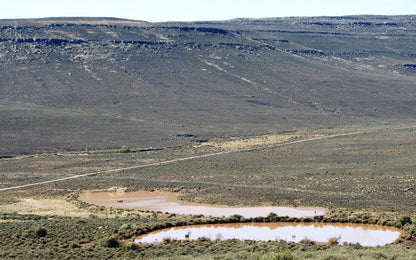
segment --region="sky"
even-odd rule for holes
[[[301,16],[335,16],[364,14],[387,15],[416,14],[416,0],[70,0],[0,0],[0,19],[58,17],[114,17],[154,22],[169,21],[191,21],[224,20],[236,18],[255,18]]]

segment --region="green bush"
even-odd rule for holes
[[[119,246],[119,242],[116,238],[112,237],[108,236],[110,237],[105,237],[99,240],[98,243],[101,247],[105,247],[114,248]]]
[[[130,242],[132,243],[129,243],[123,246],[124,249],[127,250],[135,250],[139,249],[139,247],[136,243]]]
[[[266,218],[267,218],[267,221],[272,222],[277,222],[281,220],[281,218],[276,214],[272,212],[270,212]]]
[[[130,153],[131,151],[130,147],[124,145],[120,148],[119,152],[122,153]]]
[[[271,258],[271,260],[293,260],[295,259],[290,253],[286,252],[279,252],[281,253],[274,254]]]
[[[408,216],[401,216],[399,219],[399,221],[403,227],[405,224],[409,224],[407,223],[411,224],[412,222],[411,218]]]
[[[317,244],[313,241],[307,238],[304,238],[298,242],[301,244],[308,245],[313,245]]]
[[[245,218],[241,215],[235,214],[233,215],[228,218],[230,222],[240,222]]]
[[[171,242],[172,240],[172,239],[168,237],[164,237],[166,238],[163,238],[163,243],[166,244]]]
[[[69,247],[73,249],[76,248],[80,248],[80,245],[79,244],[75,242],[71,242],[69,245]]]
[[[40,227],[36,229],[35,232],[36,237],[45,237],[47,235],[47,231],[46,228],[42,227]]]
[[[328,239],[328,244],[332,246],[334,245],[338,245],[339,243],[339,239],[341,238],[337,237],[332,237]]]

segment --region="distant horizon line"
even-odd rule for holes
[[[30,20],[37,20],[60,19],[102,19],[115,20],[135,22],[160,23],[179,22],[217,22],[237,20],[241,19],[254,20],[263,20],[285,18],[331,18],[366,17],[405,17],[416,16],[416,14],[399,14],[395,15],[385,14],[353,14],[349,15],[313,15],[309,16],[305,15],[295,16],[285,16],[263,17],[238,17],[227,19],[200,20],[175,20],[153,21],[141,20],[137,19],[117,17],[107,16],[61,16],[37,17],[15,18],[0,18],[0,21],[7,21]]]

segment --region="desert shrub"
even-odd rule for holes
[[[164,237],[163,239],[163,243],[166,243],[164,244],[169,243],[173,240],[172,239],[168,237]]]
[[[388,258],[384,253],[380,252],[376,252],[371,255],[375,258],[373,259],[388,259]]]
[[[42,227],[38,227],[35,231],[35,236],[38,237],[45,237],[47,235],[47,231],[46,228]]]
[[[267,221],[272,222],[276,222],[281,220],[281,218],[276,214],[272,212],[270,212],[266,218],[267,218]]]
[[[368,222],[368,224],[377,224],[378,221],[377,218],[370,218]]]
[[[337,254],[333,255],[330,255],[323,258],[325,260],[347,260],[349,259],[348,256],[341,254],[343,255]]]
[[[317,244],[313,241],[307,238],[304,238],[298,242],[301,244],[310,245],[314,245]]]
[[[122,153],[130,153],[131,151],[131,149],[127,146],[123,145],[120,149],[119,152]]]
[[[310,222],[312,222],[315,221],[311,218],[304,218],[300,221],[302,222],[309,223]]]
[[[210,238],[206,237],[201,237],[196,240],[199,242],[210,242],[211,241]]]
[[[110,237],[105,237],[99,240],[98,243],[100,246],[105,247],[114,248],[119,246],[119,242],[116,238],[112,237],[108,236]]]
[[[80,248],[80,245],[79,244],[75,242],[71,242],[69,245],[69,247],[73,249],[76,248]]]
[[[233,215],[228,218],[230,222],[240,222],[245,218],[241,215],[235,214]]]
[[[271,260],[294,260],[295,258],[288,252],[282,252],[274,254],[271,258]]]
[[[348,246],[353,247],[355,249],[360,249],[362,247],[360,243],[358,242],[354,243],[348,243]]]
[[[135,250],[139,249],[139,247],[136,243],[130,242],[132,243],[129,243],[123,246],[123,249],[128,250]]]
[[[328,244],[331,245],[338,245],[339,243],[339,239],[341,238],[337,237],[332,237],[328,239]]]
[[[408,216],[401,216],[399,219],[399,221],[403,227],[405,224],[409,224],[407,223],[411,224],[412,222],[411,218]]]

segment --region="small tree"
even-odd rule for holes
[[[408,216],[401,216],[399,219],[399,221],[401,224],[403,226],[408,223],[411,224],[412,222],[411,218]]]
[[[245,218],[241,215],[235,214],[231,216],[230,215],[229,220],[231,222],[240,222]]]
[[[119,242],[116,238],[108,236],[109,237],[105,237],[99,240],[98,243],[100,246],[105,247],[114,248],[119,246]]]
[[[35,231],[36,238],[37,237],[45,237],[47,234],[47,229],[43,227],[38,227]]]
[[[270,222],[276,222],[281,220],[281,219],[276,213],[272,212],[270,212],[267,217],[267,220]]]

